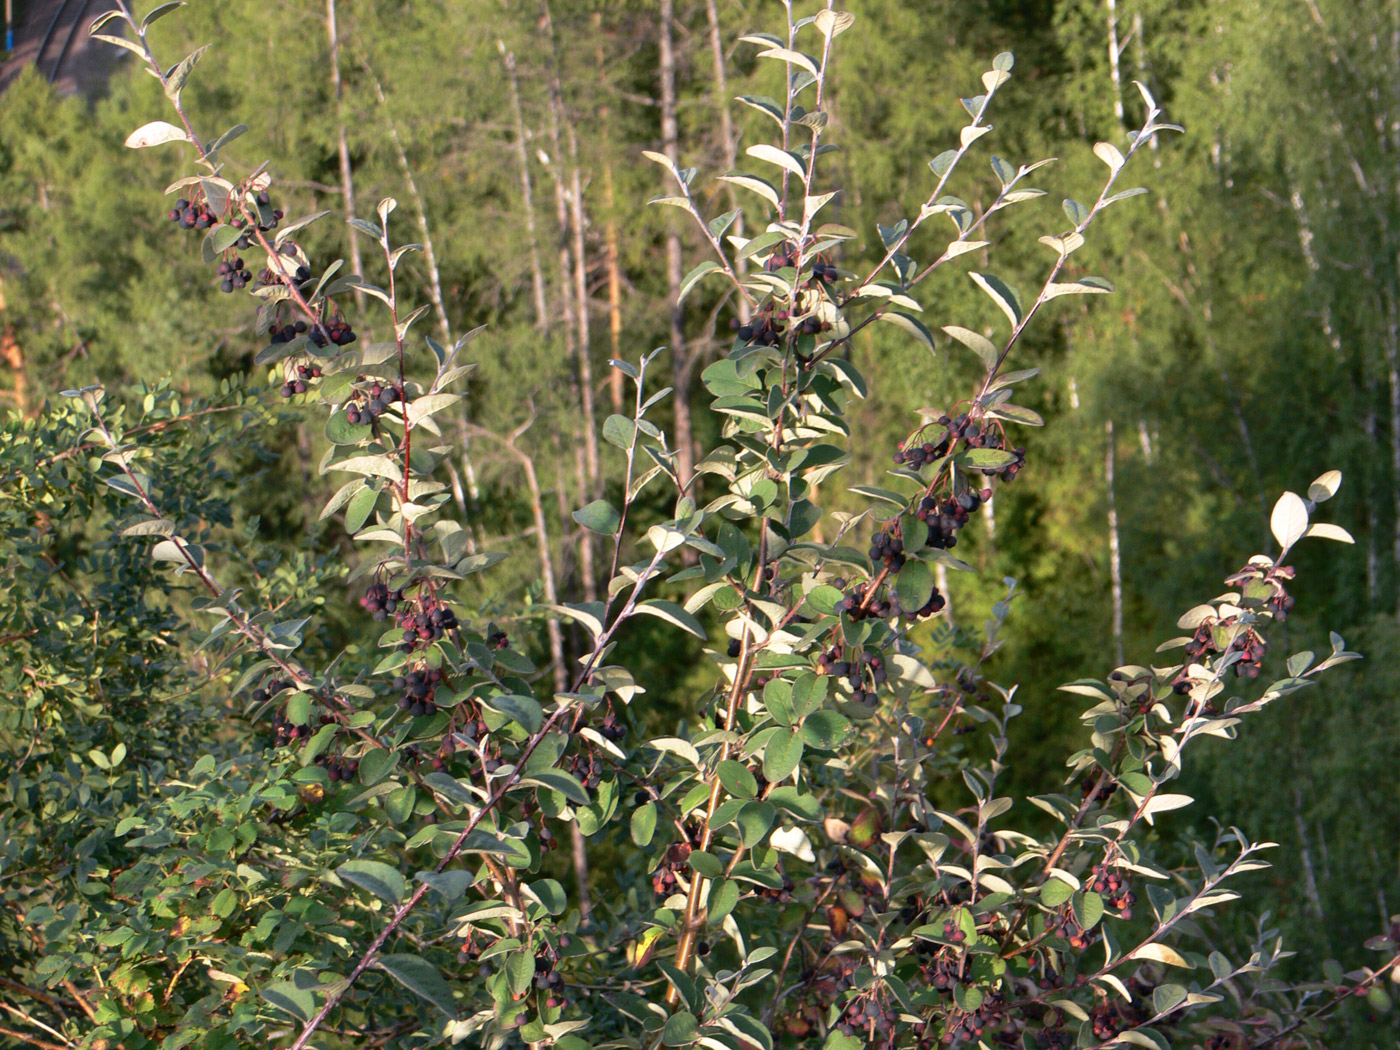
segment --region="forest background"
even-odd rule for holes
[[[1119,293],[1033,330],[1022,360],[1043,370],[1031,405],[1045,417],[1032,468],[1002,492],[958,552],[980,571],[943,581],[951,615],[922,630],[952,654],[1018,576],[1011,640],[987,670],[998,682],[1024,682],[1015,781],[1022,787],[1057,785],[1078,707],[1053,685],[1095,672],[1103,638],[1142,660],[1185,608],[1238,567],[1242,534],[1266,543],[1269,499],[1333,466],[1349,478],[1335,515],[1358,545],[1302,551],[1296,640],[1334,628],[1370,658],[1268,714],[1191,787],[1204,804],[1282,846],[1254,892],[1303,956],[1354,962],[1400,900],[1400,704],[1400,300],[1400,4],[1387,0],[850,0],[856,21],[827,105],[845,148],[836,219],[863,234],[841,265],[878,259],[877,225],[899,220],[933,185],[926,161],[957,133],[956,94],[1000,50],[1017,54],[996,150],[1017,164],[1061,151],[1045,197],[1010,222],[997,266],[1009,281],[1042,268],[1025,228],[1099,176],[1087,145],[1136,125],[1141,79],[1189,134],[1152,145],[1151,197],[1108,214],[1088,265],[1114,276]],[[289,216],[328,207],[365,215],[382,196],[397,196],[430,250],[407,265],[416,299],[431,303],[443,342],[486,324],[471,353],[479,365],[459,422],[453,491],[480,545],[519,552],[473,595],[482,608],[589,597],[595,576],[571,510],[621,485],[608,458],[594,455],[601,420],[621,403],[605,361],[671,346],[671,381],[684,394],[728,342],[738,306],[703,284],[672,312],[693,233],[676,210],[644,206],[664,185],[642,150],[674,151],[708,176],[733,168],[759,119],[732,99],[766,91],[767,71],[733,40],[769,20],[758,0],[522,4],[304,0],[235,6],[198,2],[151,30],[156,50],[175,54],[215,39],[185,100],[207,126],[251,125],[231,151],[243,167],[272,157]],[[166,376],[189,398],[231,382],[280,387],[281,373],[253,367],[252,314],[243,298],[215,295],[195,241],[174,236],[155,188],[176,175],[174,156],[122,148],[127,129],[162,115],[160,95],[130,62],[119,62],[101,100],[61,99],[30,69],[0,97],[0,283],[6,407],[31,415],[59,390],[99,380],[130,395]],[[316,520],[331,488],[312,468],[325,439],[289,404],[257,455],[219,465],[266,479],[244,488],[235,523],[275,551],[261,570],[316,563],[324,574],[344,573],[341,533]],[[972,373],[970,357],[939,335],[932,353],[890,326],[862,331],[850,352],[886,397],[854,417],[859,480],[875,485],[920,409],[945,410]],[[630,717],[669,725],[683,710],[700,649],[659,624],[623,639],[651,690]],[[949,276],[927,309],[927,327],[994,314],[970,280]],[[304,233],[308,252],[363,273],[352,227],[322,222]],[[368,626],[328,604],[308,645],[335,652]],[[511,631],[546,654],[545,630],[535,620]],[[682,396],[673,425],[684,453],[692,423]]]

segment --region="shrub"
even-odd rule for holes
[[[883,321],[932,348],[918,299],[934,272],[993,245],[983,237],[1004,210],[1044,194],[1026,182],[1042,165],[990,160],[1001,190],[980,213],[944,191],[978,140],[1013,59],[1000,54],[983,77],[958,144],[930,161],[936,185],[914,218],[879,230],[885,258],[865,275],[842,270],[840,249],[856,232],[821,217],[836,195],[816,178],[828,131],[822,105],[835,44],[852,19],[828,9],[747,41],[785,68],[786,97],[743,100],[773,119],[775,141],[747,151],[772,171],[719,176],[768,203],[753,238],[725,238],[737,212],[706,219],[692,190],[696,173],[653,153],[709,250],[681,286],[721,280],[748,307],[729,352],[701,374],[723,437],[685,478],[664,429],[652,355],[611,363],[633,384],[633,413],[608,417],[601,434],[625,463],[620,496],[575,511],[610,563],[599,601],[555,601],[492,620],[461,603],[461,582],[500,560],[475,548],[439,475],[471,337],[448,347],[411,333],[424,312],[403,301],[391,199],[356,227],[380,245],[382,283],[308,260],[296,235],[319,216],[284,217],[265,169],[235,175],[220,152],[240,129],[206,140],[180,102],[199,51],[167,70],[147,48],[145,26],[178,6],[165,4],[139,23],[124,8],[102,17],[160,81],[180,123],[147,123],[127,145],[184,144],[197,172],[170,186],[172,223],[196,236],[226,291],[250,291],[282,398],[327,428],[320,474],[351,475],[326,504],[360,552],[348,571],[364,615],[385,625],[375,644],[324,652],[309,628],[317,604],[340,600],[346,569],[328,561],[262,566],[209,486],[245,480],[207,474],[215,443],[251,443],[274,417],[239,388],[186,412],[167,388],[145,394],[140,412],[95,388],[11,431],[3,450],[8,584],[3,739],[15,756],[2,797],[5,988],[16,994],[7,1036],[28,1044],[126,1048],[433,1045],[827,1047],[960,1045],[1261,1047],[1315,1036],[1330,1011],[1396,973],[1395,930],[1378,939],[1379,966],[1292,988],[1269,975],[1286,952],[1262,919],[1254,944],[1217,943],[1213,916],[1241,896],[1266,847],[1233,827],[1191,845],[1159,837],[1158,818],[1193,802],[1173,785],[1200,738],[1231,738],[1251,716],[1355,655],[1333,634],[1329,653],[1289,655],[1283,676],[1257,689],[1270,640],[1291,607],[1289,553],[1304,536],[1348,537],[1311,517],[1341,482],[1334,471],[1278,501],[1271,525],[1280,553],[1250,558],[1218,597],[1187,612],[1159,664],[1123,666],[1062,688],[1091,702],[1062,789],[1025,799],[998,793],[1020,704],[989,674],[1018,591],[1010,579],[973,662],[950,669],[921,656],[922,627],[944,608],[933,568],[971,571],[954,553],[961,529],[1034,458],[1015,434],[1041,420],[1011,399],[1035,371],[1009,369],[1021,333],[1052,299],[1111,291],[1075,257],[1102,211],[1142,191],[1118,186],[1141,144],[1173,128],[1144,88],[1145,122],[1124,144],[1095,146],[1108,174],[1094,203],[1064,202],[1070,226],[1040,239],[1050,251],[1046,281],[1030,301],[989,271],[969,274],[1008,319],[1007,334],[942,328],[982,363],[982,378],[963,403],[927,413],[892,454],[889,487],[852,486],[861,514],[825,514],[817,501],[848,463],[846,407],[872,394],[844,351],[862,328]],[[680,726],[654,737],[636,732],[647,689],[628,668],[623,634],[648,617],[703,644],[713,677]],[[558,851],[566,840],[616,859],[587,898]],[[352,292],[384,307],[394,340],[363,342],[348,313]],[[952,239],[928,265],[911,257],[939,215],[953,222]],[[637,535],[633,510],[663,490],[672,516]],[[543,623],[552,666],[540,667],[521,637]],[[564,659],[561,620],[589,640],[576,662]]]

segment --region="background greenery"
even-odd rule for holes
[[[1332,517],[1356,535],[1355,548],[1304,549],[1290,645],[1321,644],[1325,624],[1371,659],[1272,709],[1193,788],[1206,805],[1283,846],[1257,888],[1295,948],[1354,964],[1400,898],[1399,706],[1400,444],[1400,10],[1382,0],[992,0],[855,0],[829,108],[846,151],[836,218],[868,239],[839,263],[856,271],[880,258],[876,226],[910,216],[934,184],[926,163],[957,136],[956,95],[998,50],[1017,54],[994,148],[1016,164],[1066,152],[1039,180],[1051,194],[1011,217],[997,272],[1030,287],[1049,261],[1022,232],[1100,177],[1088,145],[1135,125],[1141,105],[1128,81],[1141,78],[1189,133],[1152,150],[1151,195],[1109,211],[1080,265],[1113,276],[1119,295],[1034,329],[1022,357],[1043,370],[1029,403],[1046,417],[1023,472],[958,551],[983,571],[951,582],[955,623],[980,625],[1010,574],[1021,580],[1009,641],[988,672],[997,682],[1022,682],[1017,787],[1055,785],[1078,708],[1053,686],[1101,670],[1092,658],[1114,627],[1109,507],[1116,509],[1122,583],[1122,652],[1145,663],[1182,611],[1236,568],[1241,534],[1265,542],[1270,497],[1335,466],[1349,477]],[[666,187],[639,151],[661,145],[657,5],[627,0],[601,5],[339,1],[341,102],[336,102],[324,4],[192,5],[151,31],[156,50],[170,55],[215,39],[185,100],[206,128],[251,125],[230,153],[247,166],[271,157],[289,216],[343,204],[338,144],[344,134],[361,214],[389,194],[430,234],[450,333],[490,326],[471,346],[478,365],[463,423],[503,435],[534,418],[517,443],[539,470],[555,568],[566,596],[583,597],[578,528],[566,512],[619,482],[605,456],[596,482],[583,464],[571,279],[559,259],[573,244],[555,197],[581,187],[592,368],[602,412],[610,411],[605,359],[669,343],[664,240],[694,237],[675,210],[642,205]],[[175,156],[121,147],[127,129],[166,114],[158,90],[125,60],[101,100],[58,99],[31,73],[0,96],[0,311],[12,408],[29,417],[58,390],[100,380],[124,400],[171,376],[170,397],[236,399],[257,348],[246,298],[218,296],[193,240],[177,235],[153,189],[177,174]],[[249,579],[277,595],[305,565],[334,578],[338,541],[318,525],[320,434],[294,410],[279,411],[276,427],[207,451],[222,470],[266,476],[231,503],[226,523],[262,571]],[[743,48],[723,51],[726,92],[717,90],[709,17],[725,42],[772,20],[760,2],[678,0],[674,25],[682,163],[711,176],[728,167],[720,105],[728,106],[741,151],[755,119],[729,96],[778,93],[773,71]],[[945,410],[973,375],[967,354],[941,340],[931,356],[888,326],[861,333],[852,352],[884,397],[853,418],[858,479],[875,483],[922,407]],[[518,550],[474,598],[486,608],[541,594],[528,493],[517,458],[473,429],[456,470],[478,543]],[[667,723],[689,707],[687,681],[700,652],[660,625],[622,640],[650,691],[630,716]],[[684,308],[686,351],[702,362],[726,343],[736,304],[709,298],[703,284]],[[995,321],[988,300],[955,273],[929,301],[928,326]],[[84,504],[66,519],[51,562],[72,568],[105,530]],[[347,254],[349,227],[321,222],[304,237],[313,258]],[[329,607],[314,643],[334,652],[365,625]],[[206,700],[198,717],[161,707],[170,735],[218,721]],[[12,765],[32,744],[0,729],[0,760]],[[12,585],[0,600],[8,622],[22,615],[27,590]],[[432,299],[432,274],[413,261],[416,299]],[[518,71],[520,141],[504,53]],[[531,259],[538,259],[546,312],[536,310]],[[615,252],[618,303],[609,305],[610,259]],[[158,634],[159,609],[135,618]]]

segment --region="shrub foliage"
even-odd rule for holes
[[[131,133],[128,146],[185,149],[192,172],[169,188],[171,235],[197,238],[224,291],[252,294],[265,364],[298,419],[323,421],[329,449],[318,471],[345,481],[323,509],[354,543],[352,560],[272,560],[229,514],[228,493],[257,483],[257,438],[279,420],[260,391],[227,384],[212,402],[183,406],[173,391],[78,390],[36,419],[10,422],[1,451],[5,561],[0,739],[11,758],[0,795],[0,984],[12,1002],[0,1033],[22,1045],[145,1048],[432,1046],[810,1046],[1241,1047],[1315,1038],[1332,1009],[1359,992],[1381,1007],[1398,958],[1387,935],[1376,966],[1293,988],[1269,975],[1286,950],[1262,918],[1252,944],[1223,941],[1213,917],[1242,897],[1268,846],[1223,823],[1203,842],[1162,835],[1190,799],[1175,782],[1203,737],[1230,739],[1260,710],[1355,656],[1335,634],[1326,652],[1289,654],[1283,677],[1263,683],[1264,658],[1291,606],[1289,554],[1304,537],[1349,538],[1312,516],[1341,482],[1334,471],[1278,501],[1271,523],[1278,553],[1252,557],[1148,660],[1062,687],[1084,701],[1083,740],[1058,791],[1020,799],[998,787],[1012,756],[1017,689],[993,682],[994,658],[1019,593],[1010,579],[970,664],[942,659],[924,626],[944,610],[936,571],[974,571],[955,554],[960,531],[1036,456],[1023,435],[1041,419],[1013,399],[1036,372],[1014,369],[1017,341],[1053,300],[1112,291],[1078,263],[1098,216],[1142,192],[1121,180],[1142,145],[1173,130],[1145,88],[1143,124],[1121,144],[1098,143],[1103,191],[1047,236],[1045,281],[1028,297],[986,269],[1004,210],[1038,197],[1045,164],[989,160],[1001,190],[977,210],[948,191],[983,138],[1013,57],[999,54],[969,98],[959,141],[931,160],[931,192],[910,218],[877,230],[885,255],[868,273],[842,269],[843,227],[819,159],[834,147],[822,102],[848,15],[828,9],[742,41],[784,69],[785,96],[740,100],[771,119],[771,140],[747,148],[751,169],[718,175],[753,202],[747,213],[702,214],[695,172],[654,153],[669,205],[692,218],[708,252],[681,285],[722,284],[742,315],[731,348],[701,374],[722,437],[683,477],[653,354],[611,363],[631,383],[633,411],[602,423],[603,452],[626,464],[622,489],[574,512],[605,569],[597,600],[536,603],[489,615],[466,604],[463,581],[500,561],[459,519],[444,474],[472,353],[472,335],[446,347],[414,330],[428,309],[403,301],[394,200],[354,226],[379,245],[378,280],[308,259],[297,234],[324,215],[283,216],[268,167],[238,173],[222,155],[241,128],[209,138],[181,102],[201,51],[167,68],[146,44],[146,28],[176,3],[137,19],[122,5],[95,28],[148,65],[174,112]],[[822,511],[851,456],[847,407],[872,392],[846,352],[858,331],[880,322],[933,349],[921,296],[964,263],[1007,322],[1000,330],[941,326],[982,368],[966,399],[913,420],[883,487],[853,486],[861,514]],[[648,688],[627,666],[625,637],[645,617],[697,639],[713,672],[682,723],[657,736],[639,731]],[[383,623],[376,645],[327,646],[315,627],[350,584],[355,614]],[[576,660],[540,656],[567,625],[587,641]],[[640,499],[669,507],[667,521],[635,527]],[[582,883],[589,856],[610,864]],[[352,318],[357,296],[379,316]]]

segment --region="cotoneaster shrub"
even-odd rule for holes
[[[308,259],[297,234],[323,215],[285,216],[270,167],[236,172],[221,153],[242,129],[211,135],[181,103],[200,51],[167,68],[146,44],[146,28],[178,3],[137,18],[121,3],[96,26],[150,67],[175,113],[132,132],[127,145],[185,149],[191,172],[169,188],[171,236],[196,237],[220,290],[253,295],[262,366],[301,419],[323,423],[329,447],[318,471],[345,481],[323,509],[355,543],[351,565],[305,560],[268,569],[207,487],[214,445],[275,425],[269,410],[240,389],[187,413],[162,389],[135,411],[128,392],[86,388],[36,422],[12,423],[3,451],[8,593],[1,735],[11,760],[0,799],[6,1037],[20,1045],[143,1048],[503,1046],[908,1047],[1253,1047],[1318,1042],[1334,1010],[1357,993],[1382,1006],[1397,961],[1394,929],[1376,939],[1377,966],[1294,988],[1269,975],[1286,951],[1262,919],[1253,944],[1217,943],[1213,916],[1237,903],[1268,847],[1231,826],[1183,850],[1168,814],[1193,802],[1174,783],[1203,736],[1231,738],[1264,708],[1355,656],[1335,634],[1327,652],[1267,658],[1291,607],[1289,554],[1304,537],[1348,538],[1312,516],[1341,482],[1334,471],[1278,501],[1271,525],[1280,550],[1248,559],[1155,655],[1063,688],[1090,703],[1061,789],[1027,799],[998,792],[1020,706],[993,661],[1018,592],[1010,579],[973,663],[932,669],[910,633],[944,609],[933,568],[970,571],[954,551],[994,491],[1034,465],[1035,414],[1012,400],[1036,373],[1013,368],[1021,334],[1057,298],[1110,292],[1077,263],[1097,217],[1142,191],[1120,181],[1142,143],[1174,129],[1144,88],[1145,122],[1126,142],[1094,147],[1106,170],[1101,194],[1046,235],[1046,279],[1031,298],[981,268],[969,275],[1007,317],[1001,332],[940,325],[983,369],[965,400],[912,420],[883,487],[853,486],[860,514],[822,511],[849,458],[848,406],[873,392],[843,351],[868,324],[890,323],[931,349],[921,296],[963,255],[986,259],[1001,212],[1044,195],[1028,179],[1045,165],[990,160],[1001,191],[979,212],[946,191],[978,144],[1013,59],[998,55],[972,98],[958,143],[932,159],[928,200],[880,235],[885,256],[867,273],[842,268],[842,244],[860,235],[823,215],[839,190],[821,178],[833,53],[852,16],[828,9],[743,40],[784,69],[785,96],[742,100],[772,119],[772,140],[747,148],[758,169],[717,176],[754,196],[741,237],[727,235],[739,213],[702,215],[692,188],[698,175],[658,155],[670,204],[693,216],[707,253],[682,284],[725,283],[743,310],[731,348],[701,374],[723,437],[681,478],[650,353],[610,363],[632,383],[633,412],[607,418],[600,435],[625,468],[622,498],[576,509],[607,565],[597,600],[532,605],[492,619],[462,602],[462,581],[500,560],[474,547],[441,476],[473,351],[471,335],[448,347],[415,332],[425,310],[404,300],[392,199],[355,227],[379,245],[381,282]],[[713,670],[680,726],[656,736],[635,731],[648,686],[626,666],[619,632],[642,616],[697,638]],[[325,652],[306,638],[319,606],[347,600],[381,629],[376,646]],[[560,848],[574,833],[610,858],[586,913]],[[587,640],[579,659],[542,667],[520,639],[566,621]],[[664,493],[671,517],[642,531],[631,526],[638,499]],[[379,316],[351,321],[356,294]]]

